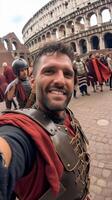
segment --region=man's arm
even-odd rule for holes
[[[0,128],[0,200],[10,200],[15,186],[18,179],[29,173],[34,163],[35,159],[35,152],[36,154],[35,145],[33,141],[32,141],[30,137],[25,134],[24,131],[23,131],[17,127],[16,127],[9,125],[5,125],[1,127]]]
[[[7,98],[9,101],[12,100],[15,94],[16,86],[16,85],[15,83],[9,91],[8,90],[6,95],[7,97]]]
[[[5,139],[1,137],[0,138],[0,199],[8,200],[7,195],[8,178],[8,169],[11,159],[12,154],[11,149],[9,145]]]
[[[6,89],[5,94],[6,96],[9,101],[12,100],[15,94],[16,88],[16,86],[18,82],[18,78],[17,78],[9,84],[8,85]]]

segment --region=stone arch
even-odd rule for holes
[[[87,53],[87,43],[85,39],[81,39],[79,42],[79,45],[81,54]]]
[[[91,45],[91,49],[97,50],[101,49],[99,47],[99,40],[98,36],[95,35],[91,37],[90,40]]]
[[[8,40],[6,39],[3,41],[5,49],[8,50],[10,49],[10,44]]]
[[[37,44],[37,38],[35,38],[34,41],[35,44]]]
[[[59,28],[59,34],[61,37],[65,37],[66,36],[66,32],[65,25],[61,25]]]
[[[67,26],[68,29],[70,33],[74,33],[74,24],[72,20],[70,21],[68,21]]]
[[[47,32],[46,35],[46,40],[49,41],[50,41],[51,37],[51,33],[49,32]]]
[[[88,13],[87,17],[89,21],[90,26],[94,26],[97,25],[97,16],[95,12],[91,12],[89,13]]]
[[[104,40],[105,48],[112,48],[112,33],[108,32],[104,34]]]
[[[83,17],[81,16],[80,16],[75,19],[75,23],[78,28],[79,31],[82,30],[86,29],[85,28],[85,22]]]
[[[76,51],[76,46],[75,42],[71,42],[70,44],[72,47],[74,51],[75,53]]]
[[[19,55],[21,59],[22,58],[25,59],[25,54],[22,52],[21,51]]]
[[[17,50],[18,48],[17,42],[15,41],[13,41],[12,44],[12,50]]]
[[[46,39],[45,35],[46,34],[42,35],[42,41],[44,42]]]
[[[100,10],[102,18],[102,21],[103,23],[108,22],[111,20],[111,15],[109,9],[110,8],[105,7]]]
[[[30,41],[29,46],[31,49],[31,43]]]
[[[31,43],[32,47],[34,46],[34,41],[33,39]]]
[[[52,31],[52,35],[54,39],[58,38],[58,35],[57,28],[54,28]]]

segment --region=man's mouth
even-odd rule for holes
[[[61,89],[50,89],[49,92],[56,95],[66,95],[66,91]]]

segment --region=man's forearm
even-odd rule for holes
[[[6,95],[8,100],[12,100],[15,94],[16,85],[13,85],[11,89],[8,91]]]

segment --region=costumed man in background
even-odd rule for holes
[[[109,82],[110,89],[112,92],[112,54],[107,54],[107,59],[108,67],[110,71],[111,74]]]
[[[96,92],[96,88],[95,85],[96,87],[98,81],[99,84],[101,89],[100,90],[102,93],[103,91],[103,82],[107,81],[109,78],[111,74],[109,68],[102,63],[101,62],[98,58],[95,57],[95,55],[91,54],[89,56],[88,62],[85,64],[87,64],[88,72],[88,76],[90,79],[91,80],[94,91],[95,92]]]
[[[28,65],[26,61],[27,60],[21,59],[23,58],[19,58],[15,60],[14,60],[12,64],[12,66],[15,76],[16,74],[16,79],[9,84],[6,90],[6,95],[8,100],[12,100],[14,96],[16,97],[19,107],[20,108],[24,108],[26,105],[29,97],[31,93],[31,89],[32,90],[28,75]]]
[[[3,62],[2,65],[3,73],[6,79],[7,84],[8,84],[13,81],[16,77],[11,66],[10,66],[5,62]],[[11,109],[13,103],[14,109],[17,109],[17,106],[15,101],[13,97],[12,100],[7,100],[9,99],[5,98],[6,106],[7,109]]]
[[[79,88],[82,95],[83,97],[85,95],[90,96],[89,92],[88,94],[87,81],[87,72],[85,66],[85,65],[78,55],[77,54],[76,58],[73,63],[74,63],[75,67],[77,71],[77,76]]]
[[[36,102],[34,108],[11,111],[5,111],[0,117],[0,184],[0,199],[11,200],[17,197],[22,200],[69,200],[89,200],[88,194],[89,192],[89,178],[90,158],[87,149],[88,141],[79,123],[70,109],[67,108],[74,90],[74,72],[73,67],[74,53],[71,47],[60,42],[53,42],[43,46],[43,47],[38,54],[34,64],[34,70],[36,90]]]
[[[8,84],[7,83],[5,76],[4,77],[2,66],[0,69],[0,102],[1,102],[5,101],[5,105],[6,105],[5,96],[4,94]]]
[[[74,76],[74,88],[73,97],[76,98],[77,98],[77,83],[78,85],[77,76],[77,69],[75,63],[74,65],[74,61],[73,60],[73,64]]]

